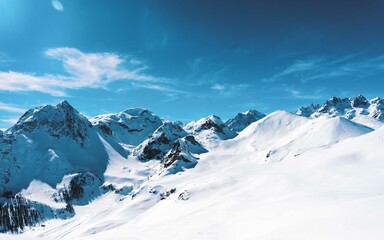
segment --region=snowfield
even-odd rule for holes
[[[233,240],[328,239],[347,240],[362,239],[379,240],[384,239],[384,126],[372,125],[372,118],[359,118],[358,122],[343,117],[321,116],[309,118],[282,111],[276,111],[249,125],[234,138],[228,139],[222,137],[226,130],[217,132],[223,121],[212,117],[185,126],[186,132],[195,132],[198,140],[209,151],[201,154],[190,153],[198,163],[195,167],[171,174],[164,172],[164,165],[157,159],[141,161],[134,154],[124,157],[113,144],[98,135],[108,159],[101,188],[96,176],[90,175],[84,176],[87,194],[82,200],[84,204],[74,204],[75,215],[71,218],[48,220],[17,235],[7,233],[0,236],[6,239],[130,239],[137,240],[158,239],[184,239]],[[52,200],[52,195],[70,184],[73,175],[68,175],[54,187],[38,180],[33,180],[21,194],[27,199],[43,203],[56,208],[63,208],[66,204]],[[156,130],[152,137],[161,135],[162,131]],[[215,127],[206,129],[207,122]],[[160,147],[168,146],[168,142]]]

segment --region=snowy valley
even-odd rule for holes
[[[301,108],[294,113],[279,110],[266,115],[255,110],[240,113],[226,121],[214,115],[185,124],[164,119],[146,109],[138,108],[128,109],[119,113],[102,115],[88,119],[65,101],[54,106],[48,105],[28,110],[14,126],[0,133],[0,223],[1,239],[167,239],[240,239],[384,239],[384,203],[384,100],[380,98],[369,100],[362,95],[352,98],[331,98],[322,105],[314,104]]]

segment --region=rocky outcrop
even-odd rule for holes
[[[196,156],[199,154],[205,153],[208,151],[199,143],[198,143],[194,137],[190,135],[179,139],[175,141],[171,149],[167,153],[164,157],[162,161],[162,167],[169,173],[173,174],[191,168],[195,167],[199,158]]]
[[[171,149],[174,142],[178,139],[187,135],[187,133],[177,124],[173,122],[166,122],[158,128],[150,137],[141,144],[134,150],[133,154],[138,157],[139,160],[143,161],[147,161],[153,159],[159,160]]]

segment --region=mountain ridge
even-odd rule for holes
[[[157,116],[147,109],[139,108],[127,109],[119,113],[99,115],[89,120],[65,101],[54,106],[48,105],[28,110],[12,128],[0,133],[0,202],[5,212],[14,207],[11,203],[17,201],[21,204],[16,207],[26,210],[23,214],[37,214],[42,220],[31,219],[24,224],[9,225],[10,221],[19,215],[6,215],[7,223],[0,219],[0,231],[17,230],[24,231],[25,226],[32,226],[53,218],[65,219],[69,217],[78,222],[77,215],[84,216],[78,205],[87,208],[96,205],[96,211],[101,211],[101,201],[106,201],[112,205],[106,207],[113,212],[120,211],[112,206],[121,206],[135,216],[145,212],[152,213],[152,208],[161,209],[161,206],[170,204],[169,199],[177,204],[199,196],[200,192],[194,186],[210,191],[205,187],[216,181],[224,186],[212,185],[213,189],[222,189],[225,185],[243,181],[231,169],[248,172],[247,164],[257,171],[258,167],[268,163],[287,164],[303,155],[324,151],[346,141],[356,139],[377,131],[382,132],[380,127],[367,127],[367,120],[360,124],[360,114],[366,118],[381,122],[381,115],[374,112],[381,109],[382,100],[378,98],[368,100],[360,96],[355,98],[331,98],[322,106],[313,105],[295,114],[284,111],[276,111],[268,115],[252,110],[238,114],[224,123],[218,116],[212,115],[182,126],[177,122],[168,121]],[[229,171],[235,178],[218,175],[221,171]],[[45,216],[43,212],[34,212],[35,206],[51,213]],[[101,225],[105,224],[103,219],[98,219]],[[356,115],[348,118],[353,110]],[[207,179],[204,174],[215,176]],[[88,222],[89,226],[99,223]],[[123,221],[118,220],[119,224],[124,225]]]
[[[344,117],[348,119],[352,119],[358,116],[368,116],[375,119],[380,121],[384,121],[384,100],[378,97],[369,100],[361,94],[357,96],[352,98],[343,98],[333,97],[329,99],[322,105],[317,104],[313,104],[299,108],[295,113],[302,116],[315,118],[323,115],[327,115],[331,117],[340,116]]]

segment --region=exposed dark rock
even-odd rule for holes
[[[354,98],[352,98],[351,103],[352,107],[366,107],[369,103],[369,102],[364,96],[360,95]]]
[[[197,163],[198,158],[194,154],[200,154],[208,151],[199,143],[198,143],[194,137],[189,135],[183,138],[181,138],[175,141],[172,147],[162,159],[162,165],[164,169],[167,169],[167,173],[174,174],[178,172],[183,171],[186,169],[193,168]]]
[[[87,204],[97,197],[102,194],[102,187],[101,189],[102,182],[100,179],[91,173],[87,172],[88,173],[82,173],[72,176],[69,182],[69,186],[59,190],[58,194],[54,196],[54,200],[58,201],[65,200],[63,201],[69,204],[82,205]]]
[[[186,189],[185,191],[180,194],[179,193],[178,199],[181,200],[186,201],[190,199],[190,194]]]
[[[100,125],[99,127],[102,131],[104,133],[110,136],[112,136],[112,130],[106,125]]]
[[[160,200],[163,200],[167,198],[172,194],[176,192],[176,188],[173,188],[169,190],[162,193],[160,193]]]
[[[188,134],[178,125],[172,122],[166,122],[156,130],[152,135],[152,136],[145,141],[136,148],[134,152],[134,155],[138,156],[139,160],[146,161],[153,159],[159,160],[163,158],[166,153],[172,148],[174,141]]]

